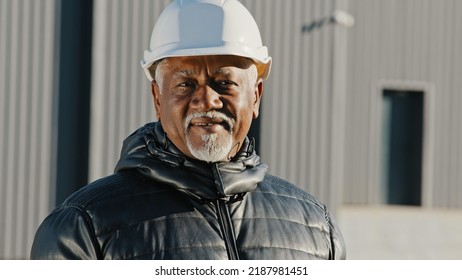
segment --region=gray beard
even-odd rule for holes
[[[214,118],[220,118],[224,120],[229,127],[229,133],[224,141],[224,144],[220,144],[220,141],[217,142],[218,134],[207,134],[201,135],[202,144],[200,148],[195,148],[192,144],[188,134],[188,130],[185,131],[187,145],[189,150],[194,157],[202,161],[211,162],[228,161],[228,156],[231,150],[232,146],[232,128],[234,127],[235,121],[224,114],[220,112],[216,111],[205,112],[195,113],[188,115],[185,121],[185,128],[189,127],[190,123],[193,118],[205,117]]]
[[[229,153],[232,147],[232,139],[231,135],[227,136],[226,142],[222,145],[219,144],[217,140],[218,134],[206,134],[201,136],[202,142],[202,146],[198,149],[194,148],[188,136],[187,135],[186,141],[187,139],[187,145],[192,155],[196,158],[203,161],[209,162],[213,162],[226,161]]]

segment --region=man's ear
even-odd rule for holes
[[[255,87],[254,95],[255,97],[253,105],[253,117],[254,119],[258,118],[259,114],[260,105],[261,103],[261,99],[263,92],[263,81],[260,77]]]
[[[151,91],[153,99],[154,107],[156,112],[156,116],[157,120],[160,120],[160,90],[158,85],[156,81],[154,79],[151,83]]]

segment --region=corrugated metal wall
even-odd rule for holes
[[[13,259],[24,258],[28,256],[34,233],[38,224],[48,213],[54,198],[52,186],[53,154],[53,102],[55,22],[55,0],[0,0],[0,167],[0,259]]]
[[[462,131],[461,114],[462,96],[460,92],[462,85],[462,33],[460,29],[462,25],[462,2],[457,0],[434,1],[430,0],[391,0],[387,1],[375,0],[355,0],[350,2],[350,10],[356,19],[356,23],[350,34],[348,50],[348,70],[346,142],[345,197],[346,203],[370,204],[378,203],[380,172],[380,94],[384,87],[393,88],[418,89],[425,92],[423,171],[423,205],[430,207],[462,207],[462,161]]]
[[[136,1],[114,0],[96,0],[94,4],[93,67],[92,86],[92,98],[89,170],[89,181],[112,173],[119,156],[123,140],[136,129],[145,123],[155,120],[155,113],[150,91],[150,85],[140,65],[144,50],[149,47],[149,41],[155,21],[162,10],[170,1],[166,0],[162,1],[142,0]]]
[[[342,159],[342,129],[338,130],[338,118],[343,121],[342,110],[344,87],[334,86],[343,84],[344,63],[340,52],[346,48],[340,27],[328,24],[315,28],[309,32],[302,32],[302,27],[331,15],[336,6],[345,5],[346,1],[302,0],[283,1],[250,0],[241,2],[251,11],[260,27],[264,42],[268,45],[273,61],[272,73],[265,86],[262,109],[261,147],[257,147],[264,161],[268,163],[272,173],[284,177],[309,191],[334,207],[340,197],[339,186],[336,179],[340,178]],[[116,1],[100,0],[95,2],[95,16],[93,85],[90,178],[92,180],[111,173],[117,160],[123,139],[131,132],[145,122],[154,120],[154,113],[148,83],[139,65],[144,50],[148,47],[151,30],[159,13],[169,1]],[[340,58],[333,61],[333,54]],[[338,41],[334,48],[334,36]]]

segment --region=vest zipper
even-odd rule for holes
[[[225,243],[229,260],[239,260],[239,257],[236,242],[234,230],[232,223],[231,217],[230,216],[229,207],[226,201],[222,200],[217,200],[216,205],[218,216],[222,230]]]

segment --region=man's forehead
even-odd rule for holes
[[[185,77],[192,76],[199,74],[201,71],[200,67],[192,67],[190,68],[186,66],[184,68],[179,66],[177,69],[172,69],[173,71],[172,75],[175,76]],[[213,69],[208,69],[208,73],[214,75],[229,75],[233,74],[233,69],[232,71],[231,66],[227,67],[225,67]]]
[[[237,56],[227,55],[216,55],[212,56],[198,56],[176,57],[172,57],[165,59],[170,69],[175,72],[182,75],[189,75],[194,74],[205,69],[210,73],[219,74],[229,74],[233,72],[232,68],[237,68],[246,69],[250,67],[254,64],[252,60],[247,58]]]

